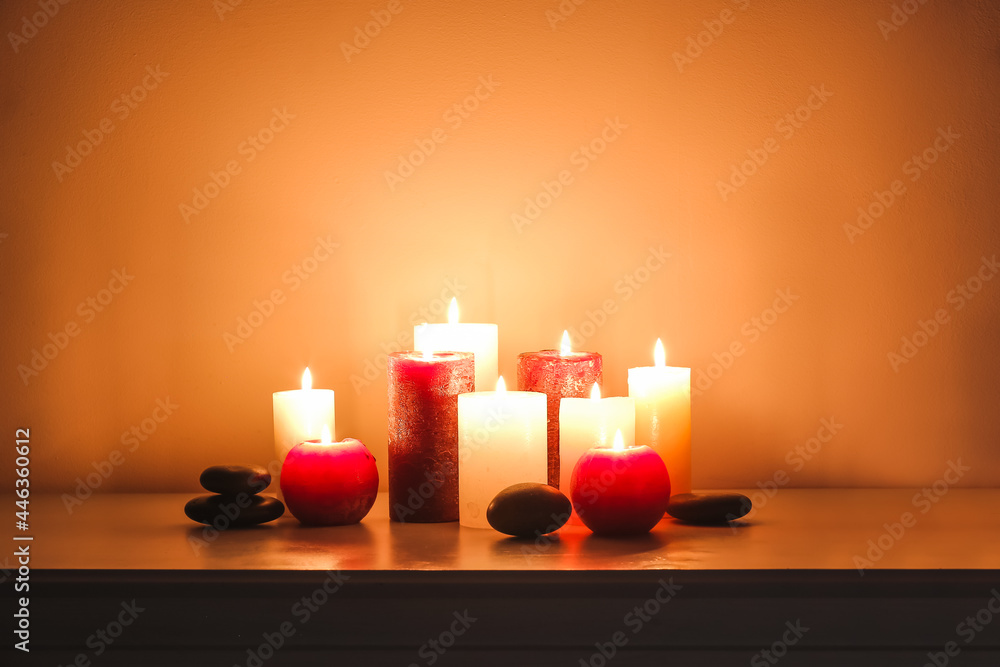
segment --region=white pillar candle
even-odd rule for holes
[[[422,324],[414,326],[414,347],[416,351],[429,353],[438,352],[470,352],[474,353],[475,377],[475,389],[480,390],[495,387],[498,377],[498,328],[496,324],[459,323],[457,300],[453,298],[448,311],[448,323]]]
[[[587,450],[597,446],[611,446],[616,430],[621,432],[625,447],[633,447],[635,443],[635,400],[630,397],[615,397],[601,398],[599,385],[594,383],[590,398],[562,398],[560,403],[559,420],[560,489],[569,497],[573,469],[580,458]]]
[[[312,389],[312,376],[307,366],[302,377],[302,389],[277,392],[273,393],[272,400],[275,450],[279,463],[283,463],[289,451],[296,445],[307,440],[318,440],[321,436],[322,430],[325,425],[335,440],[335,394],[333,390],[325,389]]]
[[[497,391],[458,394],[459,446],[459,519],[462,527],[489,528],[485,511],[498,492],[511,485],[524,482],[547,483],[547,423],[546,394],[538,392],[506,391],[502,376],[496,382]]]
[[[635,399],[635,412],[636,444],[649,446],[660,455],[666,465],[670,477],[672,494],[691,493],[691,413],[690,368],[666,366],[662,342],[658,338],[654,352],[654,366],[628,369],[629,395]]]

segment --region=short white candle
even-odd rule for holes
[[[628,371],[629,395],[635,399],[636,429],[636,444],[649,446],[660,455],[666,465],[671,482],[671,494],[691,493],[691,398],[690,381],[691,369],[684,367],[669,367],[665,365],[665,354],[661,340],[657,339],[654,351],[654,366],[633,368]]]
[[[475,389],[480,390],[494,387],[498,377],[498,328],[496,324],[460,323],[458,319],[458,310],[457,299],[453,298],[448,311],[448,323],[419,324],[414,327],[414,347],[416,351],[429,353],[438,352],[470,352],[474,353],[475,377]]]
[[[336,433],[335,424],[335,391],[327,389],[311,389],[312,377],[308,366],[302,376],[302,389],[277,392],[273,393],[272,400],[275,452],[279,463],[283,463],[289,451],[296,445],[307,440],[315,440],[320,438],[324,425],[328,428],[332,436]]]
[[[587,450],[597,446],[610,446],[616,430],[621,432],[625,448],[635,445],[635,400],[630,397],[615,397],[601,398],[599,385],[594,383],[590,398],[562,398],[560,403],[559,422],[560,488],[569,497],[573,468]]]
[[[485,511],[498,492],[511,485],[524,482],[547,483],[547,423],[546,394],[538,392],[507,391],[502,376],[496,382],[497,391],[458,394],[459,446],[459,520],[462,527],[489,528]]]

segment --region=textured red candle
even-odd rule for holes
[[[457,395],[475,390],[475,369],[473,352],[435,352],[426,359],[421,352],[395,352],[388,358],[389,436],[388,446],[389,494],[389,511],[391,520],[429,523],[434,522],[457,521],[459,517]]]
[[[602,384],[602,358],[600,354],[591,352],[570,352],[562,353],[558,350],[544,350],[537,352],[523,353],[518,357],[517,378],[518,390],[542,392],[547,395],[548,475],[548,485],[559,488],[560,472],[559,449],[559,412],[561,399],[565,397],[581,398],[589,396],[594,384]]]
[[[280,487],[289,511],[302,523],[313,525],[345,525],[359,522],[370,510],[377,496],[379,478],[375,459],[361,442],[351,437],[340,442],[326,443],[316,440],[302,442],[290,450],[281,468]]]
[[[574,508],[585,525],[597,534],[616,535],[641,534],[649,531],[663,518],[670,496],[670,481],[666,467],[659,455],[647,445],[620,449],[605,447],[596,447],[589,450],[580,458],[573,472],[571,495]]]

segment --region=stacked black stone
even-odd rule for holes
[[[220,466],[207,467],[200,476],[201,486],[214,494],[195,497],[186,503],[184,510],[186,516],[194,521],[212,526],[220,530],[233,527],[244,527],[257,525],[278,519],[284,512],[285,508],[282,502],[274,497],[257,495],[268,487],[271,482],[271,476],[266,469],[259,466]]]

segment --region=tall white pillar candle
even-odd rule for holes
[[[654,366],[628,369],[629,395],[636,400],[636,444],[649,446],[660,455],[666,465],[670,477],[672,494],[691,493],[691,407],[690,368],[666,366],[662,343],[658,338],[654,353]]]
[[[635,400],[630,397],[615,397],[601,398],[599,385],[594,383],[590,398],[561,398],[559,420],[560,489],[568,496],[574,467],[584,453],[594,446],[611,446],[616,430],[620,430],[626,448],[635,445]]]
[[[474,353],[475,377],[475,387],[477,391],[484,391],[495,386],[498,378],[498,328],[496,324],[462,323],[458,322],[458,311],[457,300],[453,298],[448,313],[448,323],[420,324],[414,326],[414,347],[416,351],[429,353],[438,352],[470,352]]]
[[[302,377],[302,389],[277,392],[273,393],[272,400],[275,451],[279,464],[283,462],[289,451],[296,445],[307,440],[319,440],[323,426],[327,427],[335,441],[335,394],[333,390],[325,389],[312,389],[312,376],[307,366]]]
[[[497,391],[458,394],[459,445],[459,521],[463,527],[489,528],[485,511],[498,492],[511,485],[524,482],[547,483],[547,423],[546,394],[538,392],[506,391],[502,376],[497,382]]]

